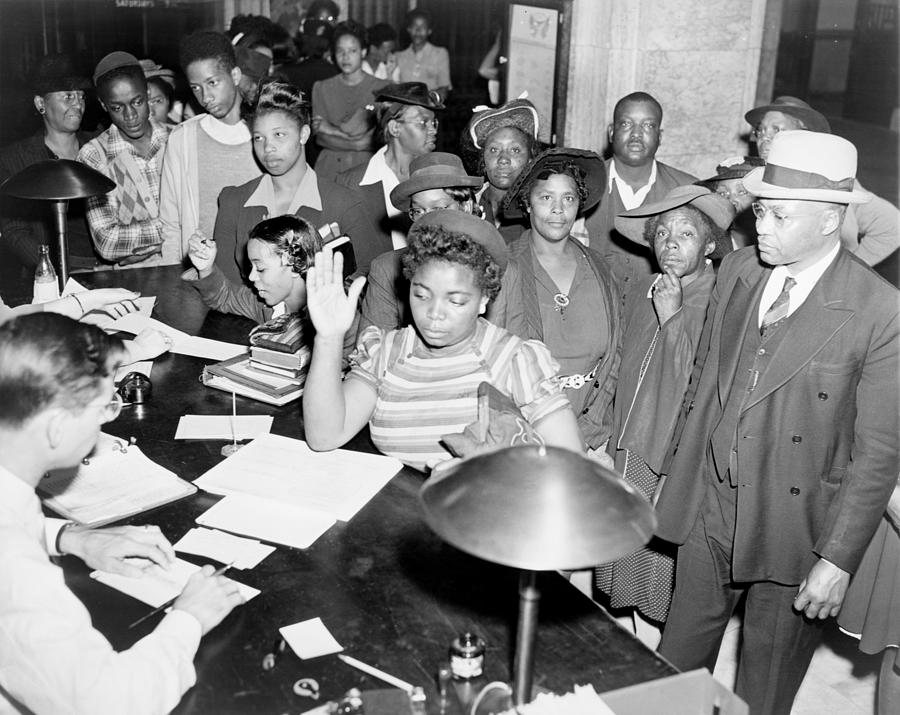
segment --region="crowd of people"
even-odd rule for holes
[[[532,441],[571,449],[615,472],[655,506],[660,527],[645,549],[593,570],[593,594],[626,615],[659,652],[680,669],[713,668],[728,619],[745,602],[737,691],[755,713],[787,713],[832,616],[870,652],[884,652],[879,712],[895,712],[900,701],[899,622],[894,605],[900,596],[900,293],[870,268],[900,247],[900,211],[858,184],[856,147],[832,132],[825,116],[799,98],[781,97],[745,113],[757,155],[722,158],[714,176],[701,179],[657,160],[664,110],[650,93],[636,90],[619,100],[608,123],[609,159],[585,148],[542,145],[538,112],[525,97],[474,112],[454,154],[435,151],[441,111],[452,88],[446,49],[431,45],[429,15],[414,10],[407,21],[411,47],[397,54],[392,27],[338,23],[327,2],[322,12],[304,23],[311,49],[305,78],[271,72],[272,48],[252,33],[194,32],[180,42],[180,68],[200,111],[190,118],[173,93],[175,72],[121,50],[103,57],[87,80],[64,55],[44,58],[32,83],[41,132],[0,152],[0,180],[39,160],[77,159],[115,180],[115,190],[69,209],[70,264],[76,269],[184,265],[183,279],[211,309],[243,315],[270,329],[300,329],[312,354],[303,397],[305,438],[314,450],[338,449],[367,425],[376,448],[425,473],[451,459]],[[230,583],[208,569],[195,576],[160,627],[130,650],[117,655],[93,627],[46,554],[71,553],[120,571],[134,558],[165,565],[172,551],[163,534],[122,528],[107,537],[43,520],[33,488],[47,469],[75,464],[89,452],[107,418],[114,367],[136,354],[151,356],[167,349],[162,335],[145,334],[128,347],[76,319],[101,306],[123,311],[132,295],[114,290],[81,293],[44,305],[0,309],[0,476],[5,495],[0,512],[5,579],[0,579],[0,703],[19,703],[36,712],[57,712],[60,702],[84,712],[163,712],[193,683],[192,657],[200,637],[241,601]],[[27,274],[52,233],[37,208],[20,202],[2,205],[0,244]],[[484,385],[501,394],[482,442],[457,439],[480,417]],[[110,118],[108,128],[91,138],[80,127],[89,86]],[[77,652],[29,629],[40,618],[64,631]],[[102,673],[82,682],[75,664]],[[141,678],[144,689],[120,688]]]

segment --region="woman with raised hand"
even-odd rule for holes
[[[327,450],[342,446],[369,423],[373,442],[381,451],[421,470],[453,456],[440,440],[447,435],[461,432],[478,418],[478,387],[485,381],[510,399],[545,443],[581,451],[581,442],[572,412],[556,381],[557,365],[541,342],[523,340],[481,318],[490,299],[499,291],[501,276],[507,261],[507,246],[493,225],[461,211],[435,211],[420,218],[409,233],[409,250],[404,259],[404,271],[409,280],[413,325],[389,331],[372,326],[363,331],[347,377],[341,380],[341,346],[346,332],[351,329],[364,279],[358,278],[346,293],[343,286],[341,258],[332,259],[327,249],[318,255],[307,277],[308,308],[316,331],[312,360],[303,399],[305,436],[312,449]]]

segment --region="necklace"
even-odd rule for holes
[[[553,295],[553,299],[555,304],[555,310],[560,313],[561,317],[564,317],[566,307],[568,307],[570,300],[566,293],[559,292]]]

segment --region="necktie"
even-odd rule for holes
[[[764,336],[768,330],[783,320],[788,316],[789,308],[789,292],[796,284],[796,280],[792,277],[788,276],[785,280],[782,290],[775,300],[764,315],[760,329],[760,334]]]

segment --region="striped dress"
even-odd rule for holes
[[[477,419],[477,388],[485,380],[513,399],[531,424],[556,411],[569,408],[569,403],[557,382],[558,366],[543,343],[535,340],[525,341],[479,317],[473,337],[449,348],[430,349],[417,335],[413,326],[387,331],[372,325],[362,332],[356,352],[351,357],[351,371],[346,379],[360,379],[377,391],[376,407],[369,423],[372,441],[380,451],[422,471],[429,464],[452,457],[439,441],[443,435],[458,433]]]

